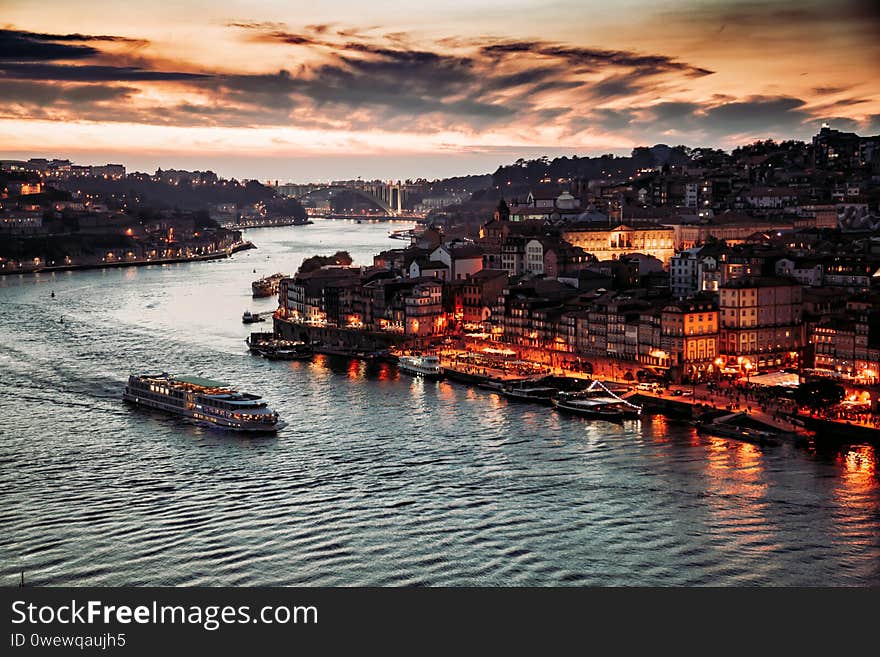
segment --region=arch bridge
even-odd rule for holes
[[[313,196],[321,196],[332,197],[334,193],[343,191],[351,193],[378,206],[384,212],[390,216],[399,216],[402,212],[404,190],[403,186],[399,183],[371,183],[355,186],[339,185],[311,186],[297,191],[301,192],[292,196],[301,201]]]

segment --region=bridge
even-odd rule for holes
[[[350,193],[377,206],[388,216],[400,216],[403,212],[403,200],[405,193],[405,186],[399,182],[375,182],[363,183],[359,181],[353,184],[305,185],[280,185],[277,189],[281,195],[294,198],[307,206],[311,200],[323,199],[329,202],[335,194],[343,192]]]

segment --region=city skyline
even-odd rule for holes
[[[236,1],[182,3],[172,15],[98,2],[28,3],[4,2],[5,21],[0,32],[0,90],[6,99],[0,119],[1,158],[61,156],[85,163],[122,162],[130,169],[180,168],[211,169],[227,177],[306,181],[315,179],[439,177],[489,172],[518,158],[575,154],[628,153],[634,146],[660,143],[729,148],[757,139],[810,138],[822,123],[868,135],[880,132],[880,94],[869,63],[880,59],[880,17],[870,1],[851,0],[832,7],[820,2],[707,2],[696,8],[672,1],[659,8],[637,0],[624,0],[611,16],[591,3],[484,3],[474,8],[458,2],[416,11],[400,2],[380,2],[367,11],[354,3],[337,3],[323,10],[268,1],[252,7]]]

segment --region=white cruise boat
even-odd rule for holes
[[[401,372],[430,379],[441,379],[443,372],[440,363],[439,357],[435,355],[412,355],[410,356],[401,356],[398,360],[398,368]]]
[[[189,418],[197,422],[235,431],[272,433],[286,426],[258,395],[241,393],[226,384],[198,377],[174,377],[166,373],[155,375],[131,375],[123,394],[123,399],[136,404]]]
[[[575,414],[590,418],[606,420],[612,422],[621,422],[626,419],[638,419],[642,411],[641,407],[618,396],[602,383],[596,379],[586,390],[576,393],[562,394],[552,400],[553,405],[557,410]]]

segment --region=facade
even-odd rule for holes
[[[461,308],[455,307],[455,320],[463,322],[467,325],[477,325],[487,321],[491,318],[491,309],[497,299],[508,282],[508,275],[506,271],[494,269],[483,269],[466,280],[462,285],[462,297]]]
[[[698,281],[698,264],[700,248],[695,247],[680,252],[670,259],[669,272],[670,287],[673,295],[678,298],[684,298],[693,295],[699,290]]]
[[[661,320],[661,350],[667,354],[672,367],[678,366],[683,377],[693,381],[703,379],[719,365],[715,363],[718,356],[719,322],[718,305],[711,296],[704,295],[699,297],[672,303],[663,308]]]
[[[822,284],[823,280],[823,272],[824,268],[822,262],[812,259],[802,259],[782,258],[775,264],[775,271],[777,275],[793,278],[805,286],[818,286]]]
[[[835,378],[853,380],[867,384],[877,384],[880,379],[880,311],[874,308],[876,300],[864,295],[860,295],[847,302],[845,310],[828,317],[811,327],[810,338],[814,352],[814,373]]]
[[[802,320],[803,304],[803,288],[796,280],[779,277],[743,277],[722,285],[719,292],[720,352],[728,365],[735,365],[751,373],[770,367],[798,362],[799,352],[804,345]]]
[[[403,296],[404,306],[404,334],[408,336],[423,337],[443,333],[446,327],[446,316],[443,310],[442,300],[443,292],[443,284],[438,281],[422,281],[414,286]]]
[[[623,255],[634,253],[642,253],[656,257],[666,266],[675,253],[675,231],[670,227],[654,225],[642,226],[633,226],[621,224],[613,228],[592,226],[573,226],[563,230],[562,237],[568,242],[595,256],[599,260],[607,260],[616,259]]]
[[[448,280],[452,281],[465,280],[483,269],[484,264],[483,257],[483,250],[478,246],[466,243],[444,243],[435,249],[430,255],[430,259],[442,262],[448,268],[449,276]]]
[[[674,235],[674,243],[677,249],[688,249],[706,244],[712,239],[723,240],[728,245],[740,244],[756,233],[764,232],[771,233],[787,232],[793,230],[793,224],[791,220],[760,219],[744,215],[729,213],[725,213],[700,221],[683,222],[671,225]]]

